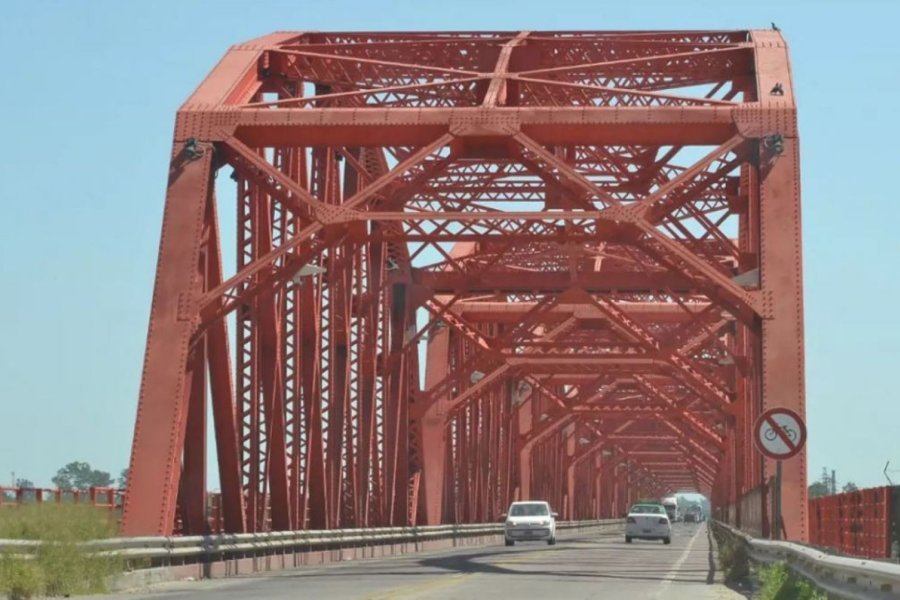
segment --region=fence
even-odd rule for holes
[[[770,537],[770,516],[772,512],[771,503],[772,505],[771,481],[758,486],[747,493],[740,499],[740,517],[739,521],[740,529],[756,537]]]
[[[810,544],[833,549],[847,555],[871,558],[896,558],[897,544],[900,540],[900,486],[890,487],[884,486],[811,499],[809,503]]]
[[[19,506],[37,504],[69,504],[88,505],[103,509],[107,509],[116,521],[120,521],[125,491],[124,488],[102,487],[93,487],[82,490],[75,489],[69,490],[63,490],[55,488],[20,487],[0,486],[0,509]],[[223,523],[221,505],[221,495],[210,491],[208,495],[207,508],[210,533],[221,533],[223,529]]]
[[[6,487],[0,486],[0,507],[18,506],[28,504],[57,503],[89,505],[108,509],[113,512],[121,507],[124,490],[108,487],[94,487],[84,490],[66,490],[47,488],[25,487]]]
[[[770,480],[755,487],[743,494],[737,503],[733,504],[713,507],[713,515],[719,521],[728,524],[756,537],[769,538],[771,531],[771,516],[773,512],[774,495],[772,491],[775,480]]]

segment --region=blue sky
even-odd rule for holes
[[[900,79],[896,77],[900,40],[896,33],[900,3],[807,1],[699,2],[684,0],[609,2],[562,0],[471,1],[183,2],[7,1],[0,12],[0,55],[5,56],[0,111],[0,394],[0,482],[7,483],[11,470],[44,485],[63,463],[80,459],[114,473],[127,464],[156,255],[174,112],[229,45],[275,30],[764,28],[776,21],[788,38],[800,108],[803,189],[810,473],[817,476],[823,466],[837,469],[839,480],[877,486],[886,459],[900,469],[900,399],[894,379],[900,366],[900,313],[894,304],[900,295],[900,203],[897,199]]]

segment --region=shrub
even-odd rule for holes
[[[87,506],[47,504],[37,504],[0,511],[0,538],[37,540],[43,542],[32,560],[9,555],[0,557],[0,594],[6,594],[13,598],[28,598],[38,594],[57,596],[101,592],[105,591],[106,579],[122,570],[123,565],[118,559],[88,554],[78,544],[84,541],[109,537],[115,534],[115,528],[106,511]]]
[[[35,561],[20,560],[9,556],[0,556],[0,594],[5,594],[12,600],[24,600],[39,594],[43,589],[40,568]]]
[[[740,541],[723,535],[717,536],[719,561],[724,575],[725,582],[733,582],[741,580],[745,578],[749,575],[749,558],[745,545]]]
[[[759,569],[759,578],[762,585],[758,595],[761,600],[827,600],[827,594],[819,591],[807,581],[794,574],[783,561],[763,566]]]

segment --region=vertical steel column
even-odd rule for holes
[[[174,526],[182,456],[187,422],[188,400],[191,389],[187,375],[194,315],[191,311],[204,289],[203,275],[199,270],[202,233],[206,223],[207,205],[211,200],[212,152],[207,148],[199,158],[194,159],[184,152],[184,144],[179,142],[173,149],[148,337],[130,464],[130,479],[123,507],[123,536],[155,532],[160,535],[170,534]]]
[[[801,228],[799,173],[799,141],[796,135],[796,114],[792,111],[784,122],[785,130],[762,141],[760,152],[761,287],[769,313],[763,321],[762,336],[762,389],[763,409],[786,407],[805,417],[805,400]],[[771,113],[771,122],[778,123],[780,114],[794,97],[786,48],[778,32],[753,32],[759,69],[757,75],[763,108]],[[796,456],[783,462],[782,499],[782,513],[788,539],[804,542],[808,540],[806,449]],[[765,460],[765,474],[767,478],[774,474],[774,461]],[[769,92],[778,84],[782,86],[784,96],[774,96]]]

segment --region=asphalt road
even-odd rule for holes
[[[551,547],[543,543],[521,543],[510,549],[504,546],[474,547],[445,552],[400,556],[384,559],[351,562],[235,579],[165,584],[149,592],[118,595],[113,598],[156,600],[186,598],[235,600],[249,598],[272,599],[318,598],[339,599],[456,599],[585,598],[697,600],[723,600],[744,598],[723,585],[714,569],[706,525],[677,523],[674,527],[672,544],[667,546],[660,542],[638,541],[626,545],[623,535],[590,536],[583,533],[560,537],[558,545]]]

